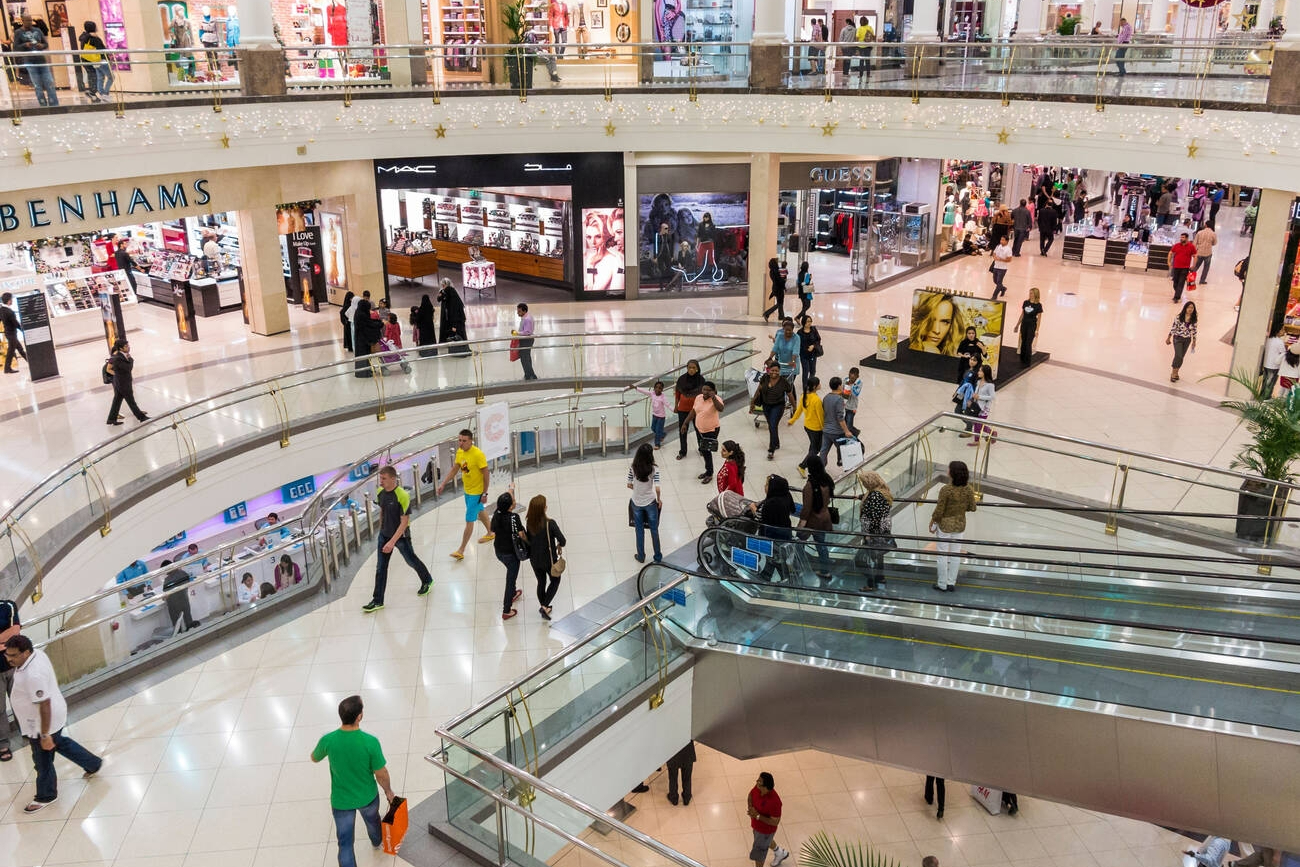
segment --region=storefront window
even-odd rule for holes
[[[173,83],[227,81],[236,77],[235,57],[232,51],[239,43],[240,29],[236,5],[219,3],[192,4],[181,0],[162,0],[157,6],[161,22],[168,63],[168,71]],[[120,16],[120,0],[101,0],[101,6],[115,5]]]
[[[277,36],[285,46],[291,80],[304,83],[314,80],[347,78],[382,79],[387,77],[386,57],[381,53],[360,49],[343,50],[343,46],[360,46],[381,44],[385,41],[383,7],[379,0],[292,0],[287,3],[273,3],[272,10]]]
[[[748,279],[748,247],[749,213],[747,192],[731,193],[663,193],[641,194],[639,202],[639,223],[641,227],[638,251],[641,292],[684,290],[733,289]]]

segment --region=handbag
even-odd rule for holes
[[[555,578],[560,578],[568,565],[564,557],[560,554],[552,563],[550,570],[550,575]],[[552,545],[549,527],[550,523],[548,519],[546,530],[547,546],[548,554],[555,550]]]
[[[839,525],[841,516],[839,508],[835,506],[829,506],[828,511],[832,525]]]
[[[530,544],[520,537],[516,527],[517,518],[512,514],[509,523],[512,543],[516,557],[521,561],[527,561],[531,559],[531,551]]]

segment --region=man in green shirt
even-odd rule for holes
[[[378,738],[359,729],[364,707],[360,696],[353,695],[346,698],[338,705],[342,726],[322,737],[310,755],[313,763],[329,758],[331,782],[331,805],[337,832],[339,867],[356,867],[353,845],[355,828],[355,812],[360,811],[372,845],[377,849],[382,843],[379,803],[376,782],[391,805],[394,798],[384,756]]]

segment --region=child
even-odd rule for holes
[[[964,377],[954,394],[953,401],[956,405],[956,411],[960,414],[970,416],[972,406],[977,406],[974,401],[978,376],[978,372],[975,379]],[[971,437],[972,423],[968,421],[965,425],[965,430],[959,437],[966,438]]]
[[[260,594],[254,587],[254,576],[247,572],[242,575],[241,583],[237,588],[237,604],[241,606],[247,605],[260,599]]]
[[[858,436],[860,432],[854,422],[862,387],[859,368],[851,366],[843,386],[843,393],[845,400],[845,420],[849,429],[854,436]]]
[[[391,344],[391,348],[398,349],[402,348],[402,334],[400,325],[396,314],[390,312],[387,316],[385,325],[383,331],[383,339]]]
[[[665,437],[665,430],[667,411],[667,398],[664,392],[664,383],[660,381],[655,381],[652,392],[639,387],[633,386],[640,393],[650,396],[651,400],[651,426],[654,437],[654,449],[659,450]]]

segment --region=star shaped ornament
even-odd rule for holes
[[[820,128],[824,137],[829,137],[833,135],[839,124],[835,122],[828,122]]]
[[[1009,137],[1011,133],[1004,127],[997,133],[998,143],[1004,145],[1009,143]]]
[[[230,148],[230,138],[227,133],[223,133],[220,139],[223,148]]]
[[[1194,138],[1193,140],[1187,147],[1187,157],[1194,160],[1197,156],[1199,150],[1199,146]]]
[[[447,129],[444,125],[440,123],[434,130],[437,139],[442,139],[446,138]]]
[[[609,137],[614,136],[616,131],[616,127],[612,120],[609,120],[604,127],[605,135]]]

